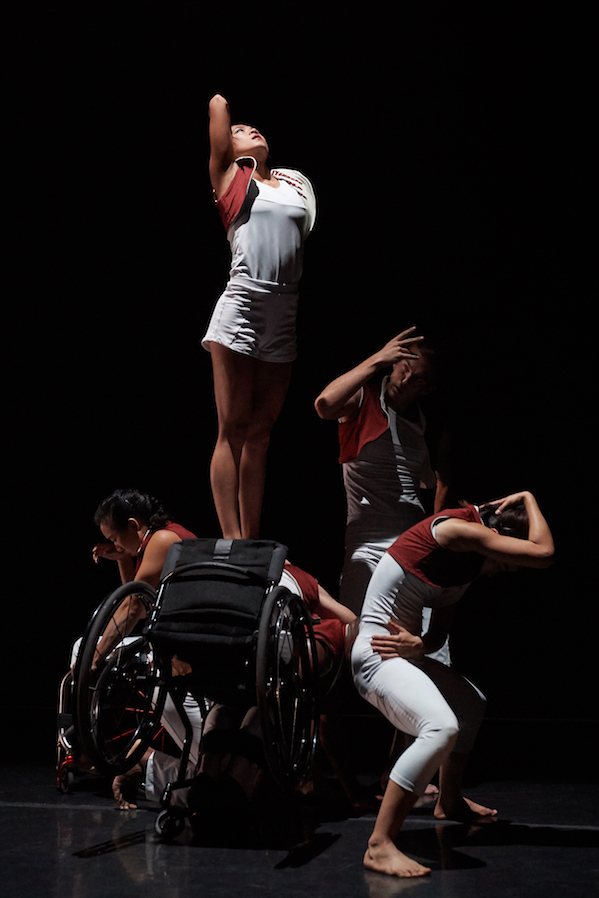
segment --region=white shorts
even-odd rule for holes
[[[281,363],[294,361],[297,355],[296,334],[296,325],[298,294],[295,285],[289,293],[277,286],[278,292],[274,292],[266,287],[241,281],[230,281],[217,302],[206,332],[201,342],[203,347],[210,351],[210,342],[216,342],[236,352],[265,361]]]

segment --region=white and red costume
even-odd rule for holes
[[[475,506],[446,510],[425,519],[400,536],[384,555],[370,581],[364,603],[358,636],[352,649],[351,662],[355,684],[361,695],[383,713],[397,729],[414,737],[414,741],[397,760],[389,777],[408,792],[422,794],[436,771],[451,751],[468,754],[483,717],[486,700],[477,688],[452,668],[428,656],[408,659],[397,657],[385,660],[372,649],[371,640],[374,635],[390,635],[386,625],[391,620],[415,634],[421,634],[423,608],[433,609],[456,603],[472,581],[480,574],[484,557],[477,553],[458,553],[443,549],[435,539],[435,526],[447,517],[482,523]]]
[[[228,284],[217,302],[201,345],[209,351],[211,342],[217,342],[236,352],[270,362],[289,362],[296,358],[296,321],[299,284],[303,267],[303,244],[315,223],[316,203],[313,189],[308,179],[299,172],[287,169],[274,169],[271,174],[279,181],[278,187],[273,187],[252,178],[258,164],[253,157],[242,157],[237,160],[238,169],[227,191],[217,200],[216,205],[226,230],[231,250],[231,263]]]
[[[395,413],[386,403],[385,392],[388,379],[370,381],[364,386],[358,414],[351,420],[339,423],[340,461],[342,465],[347,507],[345,542],[345,555],[340,587],[340,601],[356,614],[360,613],[369,580],[385,552],[403,532],[424,518],[426,513],[421,496],[422,488],[434,488],[436,480],[430,465],[427,445],[425,439],[425,418],[418,407],[414,421]],[[443,661],[449,662],[449,651],[445,648]]]

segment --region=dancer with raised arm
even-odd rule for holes
[[[213,499],[224,538],[258,538],[266,472],[266,458],[272,428],[279,415],[288,389],[292,363],[296,356],[296,318],[299,283],[302,274],[304,241],[314,226],[316,211],[314,192],[309,180],[296,170],[269,168],[269,145],[258,129],[247,124],[231,125],[229,103],[218,93],[209,103],[210,175],[216,204],[227,233],[232,259],[228,283],[214,310],[202,344],[211,353],[218,424],[218,433],[210,470]]]
[[[434,814],[436,818],[469,821],[494,818],[497,811],[469,801],[461,796],[461,776],[484,712],[485,700],[477,688],[453,669],[426,656],[445,641],[456,602],[476,577],[525,568],[546,568],[553,562],[554,546],[551,532],[531,492],[519,492],[484,507],[469,506],[441,511],[407,530],[385,554],[372,577],[366,595],[357,638],[352,650],[352,670],[359,694],[380,710],[396,728],[415,738],[394,764],[363,862],[368,869],[402,877],[416,877],[430,874],[430,869],[404,855],[394,844],[406,817],[438,768],[440,772],[439,794]],[[430,628],[421,636],[422,607],[432,607]]]
[[[314,402],[320,418],[337,421],[347,509],[345,540],[345,555],[340,586],[340,600],[359,615],[370,578],[383,554],[403,532],[426,516],[422,490],[435,490],[435,509],[442,507],[443,486],[431,467],[425,434],[426,424],[419,400],[434,389],[437,376],[437,354],[433,347],[410,326],[391,339],[381,349],[329,383]]]

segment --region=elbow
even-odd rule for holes
[[[555,552],[553,548],[543,556],[541,566],[543,569],[548,568],[552,566],[555,560]]]
[[[326,404],[323,399],[322,395],[315,400],[314,405],[316,412],[321,419],[325,419],[326,411]]]
[[[228,108],[228,102],[222,95],[217,93],[218,94],[213,95],[209,102],[208,106],[210,111],[215,110],[219,108]]]
[[[319,417],[324,420],[332,420],[337,417],[332,406],[328,401],[324,393],[322,393],[317,398],[314,403],[315,410]]]
[[[555,551],[553,546],[543,549],[537,556],[535,566],[539,569],[547,569],[553,565],[555,558]]]

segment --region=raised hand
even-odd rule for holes
[[[418,347],[412,345],[421,342],[424,338],[413,333],[417,327],[413,326],[398,334],[383,347],[377,355],[381,367],[390,367],[400,360],[405,359],[413,360],[419,358],[418,354],[414,351]]]
[[[108,543],[100,543],[95,546],[92,551],[92,557],[95,563],[98,563],[101,558],[108,560],[115,561],[123,560],[126,554],[123,550],[118,548],[112,543],[106,542]]]

